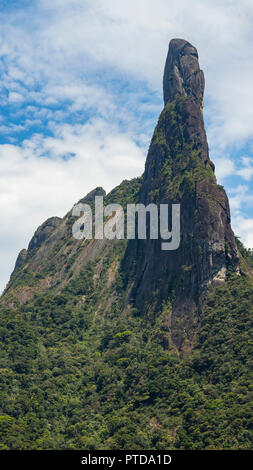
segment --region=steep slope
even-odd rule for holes
[[[2,298],[2,302],[6,305],[13,307],[24,303],[36,295],[49,290],[57,294],[72,280],[76,278],[89,261],[93,260],[99,255],[102,263],[104,257],[111,242],[105,239],[99,240],[76,240],[72,234],[72,227],[76,219],[70,210],[63,219],[57,217],[53,217],[44,222],[36,231],[30,242],[27,250],[22,250],[18,256],[14,270]],[[124,204],[135,202],[136,193],[138,193],[141,181],[140,177],[129,182],[125,180],[106,197],[105,191],[100,187],[96,188],[78,202],[84,203],[94,207],[94,202],[95,196],[101,196],[105,197],[105,204],[110,203],[115,196],[118,202]]]
[[[161,240],[77,240],[72,237],[72,226],[75,220],[71,211],[62,219],[54,216],[39,227],[26,250],[21,251],[9,283],[0,301],[0,384],[0,437],[2,449],[118,449],[169,449],[250,448],[252,439],[251,383],[249,375],[252,346],[251,335],[253,297],[252,254],[235,238],[230,225],[229,205],[224,189],[216,183],[213,164],[209,158],[202,111],[204,87],[204,76],[199,67],[197,50],[185,40],[171,40],[164,75],[164,106],[151,142],[143,177],[124,182],[107,195],[102,188],[97,188],[80,201],[94,206],[95,195],[104,195],[105,204],[118,203],[125,208],[128,203],[181,203],[181,244],[176,251],[161,251]]]
[[[178,347],[182,348],[185,341],[193,342],[201,303],[201,294],[208,285],[225,281],[228,269],[240,273],[239,258],[234,236],[231,229],[229,203],[224,189],[216,183],[213,163],[210,161],[202,111],[204,87],[204,76],[199,67],[197,50],[186,41],[179,39],[171,40],[164,75],[164,95],[165,105],[154,133],[148,153],[140,196],[140,201],[147,205],[153,202],[157,204],[181,204],[181,244],[176,251],[161,251],[161,240],[140,241],[133,248],[133,259],[138,258],[140,261],[136,270],[135,295],[137,306],[143,311],[150,302],[153,292],[157,292],[157,298],[160,303],[174,292],[172,320],[173,338]]]

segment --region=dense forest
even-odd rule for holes
[[[224,286],[210,289],[207,295],[206,304],[200,319],[199,343],[188,356],[181,357],[178,351],[164,348],[165,319],[171,312],[170,302],[165,303],[160,311],[149,310],[142,316],[133,308],[121,314],[120,299],[124,287],[120,272],[110,286],[106,264],[113,255],[109,253],[99,278],[95,274],[98,260],[90,263],[73,283],[69,285],[57,296],[48,295],[36,296],[33,301],[16,310],[1,307],[1,401],[0,435],[2,449],[168,449],[249,449],[252,441],[252,387],[248,372],[252,363],[252,321],[253,297],[252,280],[246,277],[239,277],[232,273]],[[112,248],[114,258],[121,259],[126,244],[120,241]],[[253,264],[252,254],[246,250],[248,264]],[[118,294],[115,300],[110,297],[115,290]],[[103,306],[99,300],[103,295]],[[98,309],[94,315],[94,304]]]

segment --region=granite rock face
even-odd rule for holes
[[[210,160],[201,104],[204,90],[204,76],[199,67],[197,51],[192,45],[181,39],[171,40],[164,76],[164,91],[165,105],[154,133],[148,153],[140,196],[140,201],[147,206],[149,203],[164,204],[180,204],[181,212],[181,243],[176,251],[161,251],[161,240],[139,240],[133,248],[135,258],[138,259],[136,277],[133,293],[137,307],[144,312],[151,301],[153,293],[157,293],[156,298],[161,302],[173,294],[174,300],[171,324],[173,342],[182,350],[186,342],[194,343],[203,294],[208,285],[225,281],[228,269],[240,273],[238,251],[230,223],[230,214],[229,203],[224,189],[217,184],[214,172],[214,165]]]
[[[47,220],[37,229],[28,246],[28,250],[32,250],[35,248],[39,248],[40,246],[46,239],[55,229],[60,223],[61,222],[61,218],[57,217],[52,217]]]
[[[18,269],[24,262],[26,258],[27,254],[27,250],[26,249],[22,249],[19,254],[16,261],[14,270]]]
[[[169,50],[165,66],[163,82],[164,100],[165,106],[166,103],[175,99],[177,95],[186,96],[192,96],[197,103],[202,107],[205,83],[203,70],[200,70],[198,59],[198,53],[195,47],[194,47],[188,42],[182,39],[174,39],[170,41]]]
[[[95,199],[96,196],[105,197],[106,195],[106,191],[101,187],[97,187],[91,191],[83,198],[78,202],[80,203],[91,204]]]

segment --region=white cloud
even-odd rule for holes
[[[238,210],[243,209],[244,211],[246,207],[252,206],[253,202],[253,195],[250,191],[248,186],[242,185],[240,185],[235,188],[231,189],[230,188],[229,194],[230,192],[230,206],[233,211],[238,215]],[[239,214],[240,216],[240,211]]]
[[[248,214],[247,216],[247,211],[253,207],[253,194],[248,185],[239,185],[229,191],[230,197],[230,205],[232,217],[232,223],[233,229],[236,235],[239,236],[246,247],[251,248],[253,247],[253,220]]]
[[[215,163],[216,169],[216,174],[219,180],[222,181],[227,177],[235,174],[236,171],[234,162],[231,159],[227,158],[218,158]]]
[[[242,162],[244,166],[237,172],[241,177],[247,181],[250,181],[253,176],[253,166],[252,159],[251,159],[248,157],[243,157],[242,160]]]
[[[240,234],[241,241],[245,244],[246,247],[251,248],[253,247],[253,218],[243,217],[242,215],[238,215],[233,217],[233,224],[234,230],[236,234]]]
[[[23,97],[20,93],[14,92],[10,92],[9,95],[9,102],[12,103],[18,103],[22,102],[24,98]]]
[[[215,160],[216,168],[216,175],[219,181],[223,182],[226,178],[239,176],[239,177],[248,182],[250,182],[253,176],[253,166],[252,159],[246,156],[239,158],[235,161],[228,157],[219,157]],[[240,189],[243,186],[239,186]],[[233,192],[233,190],[230,191]]]

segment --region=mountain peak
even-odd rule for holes
[[[79,199],[79,203],[84,203],[88,204],[93,202],[96,196],[101,196],[105,197],[106,195],[106,191],[101,187],[96,187],[96,188],[92,190],[84,197],[80,200]]]
[[[163,85],[164,101],[165,105],[175,99],[176,95],[191,96],[198,102],[201,107],[203,106],[203,98],[205,82],[204,78],[204,74],[199,65],[197,49],[187,41],[182,39],[172,39],[169,45],[169,49],[165,66],[163,81]]]

